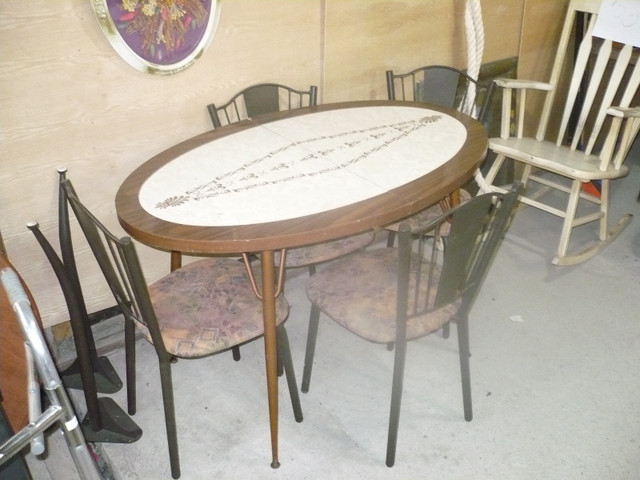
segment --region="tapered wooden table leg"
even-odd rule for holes
[[[273,251],[263,251],[261,255],[262,292],[264,327],[265,359],[271,436],[272,454],[272,469],[280,466],[278,459],[278,390],[277,357],[276,321],[275,298],[274,253]]]

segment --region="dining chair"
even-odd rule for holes
[[[7,438],[3,436],[0,448],[0,478],[31,478],[22,453],[27,446],[33,455],[43,455],[47,446],[43,435],[53,427],[57,428],[64,438],[80,478],[88,480],[98,480],[102,479],[91,452],[84,437],[71,402],[61,380],[42,331],[42,323],[37,306],[29,289],[22,277],[4,254],[0,254],[0,284],[22,333],[25,351],[27,381],[29,422]],[[47,399],[44,411],[40,391],[45,393]],[[2,317],[3,329],[11,319]]]
[[[279,83],[260,83],[248,87],[235,94],[226,102],[219,106],[213,103],[207,106],[214,128],[218,128],[224,125],[232,124],[259,115],[317,105],[317,87],[312,85],[308,90],[299,90]]]
[[[317,87],[312,85],[308,90],[298,90],[281,84],[271,83],[263,83],[250,86],[237,93],[229,100],[221,106],[211,104],[207,106],[214,128],[233,123],[258,115],[317,105]],[[321,264],[366,247],[373,242],[374,235],[371,231],[366,233],[328,242],[321,242],[310,246],[286,250],[285,268],[308,267],[312,275],[315,271],[315,265]]]
[[[500,242],[507,228],[521,185],[515,185],[508,193],[492,193],[480,195],[444,213],[432,223],[414,231],[408,222],[402,222],[399,228],[398,248],[381,247],[360,252],[330,264],[307,280],[306,293],[312,304],[307,340],[302,385],[302,391],[308,393],[321,312],[350,332],[370,342],[384,344],[394,344],[394,361],[386,460],[386,466],[394,466],[403,384],[407,341],[419,339],[436,331],[452,321],[457,327],[465,421],[472,421],[472,408],[469,359],[469,313]],[[436,246],[443,229],[448,229],[448,247],[443,250]],[[432,232],[433,238],[425,238],[425,232]]]
[[[172,477],[179,478],[180,470],[171,367],[173,358],[194,359],[206,357],[259,338],[264,334],[262,302],[256,297],[249,281],[245,265],[231,258],[217,257],[202,259],[172,272],[149,285],[146,283],[133,241],[130,237],[117,238],[80,202],[70,181],[66,179],[62,184],[71,207],[117,303],[122,310],[125,320],[125,347],[128,394],[135,409],[135,355],[134,332],[135,327],[154,346],[159,366]],[[276,300],[276,315],[279,361],[283,364],[296,421],[301,422],[303,418],[287,334],[284,324],[289,308],[286,298],[281,294]]]
[[[275,83],[260,83],[248,87],[235,94],[221,106],[212,103],[207,106],[214,128],[218,128],[260,115],[317,105],[317,86],[311,85],[308,90],[298,90],[286,85]],[[287,250],[285,260],[285,269],[307,267],[310,275],[315,274],[316,266],[364,248],[371,244],[375,238],[373,232],[365,233],[327,242],[320,242],[316,244]],[[171,251],[171,258],[172,269],[181,265],[181,252]],[[233,357],[236,361],[240,359],[240,353],[237,347],[233,352]],[[275,257],[276,264],[280,263],[279,253]],[[256,258],[252,255],[246,258]]]
[[[521,79],[496,79],[495,84],[503,89],[500,137],[489,138],[489,150],[497,155],[486,175],[486,181],[493,191],[505,191],[495,179],[506,159],[512,159],[520,168],[526,193],[520,197],[521,202],[563,219],[557,253],[551,262],[556,265],[572,265],[583,262],[600,252],[617,237],[631,220],[631,214],[622,215],[614,227],[609,230],[610,191],[614,180],[627,175],[628,167],[623,164],[640,128],[640,105],[630,106],[637,101],[640,78],[639,48],[621,39],[602,39],[595,30],[602,2],[597,0],[588,2],[572,0],[569,4],[548,83]],[[596,239],[579,238],[569,249],[572,232],[576,228],[597,221]],[[527,110],[526,95],[545,95],[541,113]],[[526,132],[525,126],[538,126],[534,136]]]
[[[458,110],[484,122],[491,95],[492,84],[487,88],[480,86],[477,81],[462,71],[453,67],[438,65],[420,67],[405,73],[396,73],[392,70],[386,70],[387,91],[389,100],[411,101],[422,102]],[[411,224],[412,229],[418,229],[430,223],[453,206],[469,200],[472,196],[464,189],[459,189],[437,203],[407,219]],[[388,232],[388,246],[393,246],[400,222],[384,227]],[[442,232],[442,240],[446,241],[446,232]]]

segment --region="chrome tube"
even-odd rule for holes
[[[24,337],[27,354],[30,423],[0,446],[0,466],[16,454],[30,442],[35,442],[35,448],[44,451],[43,432],[56,423],[60,426],[81,479],[92,480],[101,480],[102,478],[88,448],[69,398],[64,388],[31,306],[29,299],[16,272],[10,268],[3,268],[0,272],[0,280],[18,320]],[[39,400],[39,387],[33,365],[35,366],[39,377],[50,401],[51,405],[45,412],[40,413]],[[37,391],[37,407],[35,396]]]

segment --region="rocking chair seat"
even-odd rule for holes
[[[564,146],[559,146],[552,142],[546,141],[538,141],[533,138],[516,138],[512,137],[507,139],[495,138],[489,138],[489,148],[495,152],[517,160],[525,162],[530,165],[558,174],[586,182],[605,178],[612,179],[623,177],[628,174],[628,168],[625,164],[616,169],[613,164],[609,164],[606,170],[600,170],[601,158],[594,154],[587,155],[583,152]]]

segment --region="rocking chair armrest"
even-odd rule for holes
[[[640,117],[640,107],[624,107],[612,106],[607,109],[607,114],[618,117],[623,118],[632,117],[636,117],[636,118]]]
[[[516,138],[522,138],[524,129],[525,118],[525,97],[528,90],[549,91],[553,89],[553,84],[532,80],[504,78],[498,78],[494,80],[495,85],[503,88],[500,138],[507,139],[511,134],[511,128],[512,118],[516,123]],[[512,110],[512,98],[513,90],[515,90],[519,100],[519,105],[517,110]]]
[[[502,88],[523,89],[533,89],[547,91],[551,90],[554,87],[549,83],[531,80],[520,79],[502,78],[498,78],[494,80],[495,84]]]

